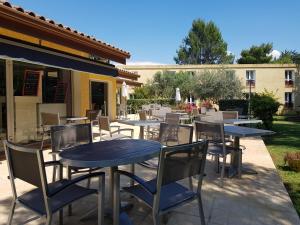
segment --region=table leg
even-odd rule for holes
[[[231,154],[231,163],[229,171],[229,177],[232,177],[236,175],[237,173],[239,178],[241,177],[241,170],[240,166],[241,160],[241,155],[240,157],[241,152],[239,151],[233,151]],[[240,138],[238,137],[234,137],[233,147],[236,149],[238,149],[240,145]]]
[[[113,176],[113,185],[114,183],[113,190],[113,225],[119,225],[120,215],[120,175],[118,173],[114,173]]]

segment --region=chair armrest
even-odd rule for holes
[[[61,151],[52,151],[47,154],[54,155],[59,155],[57,154],[61,153]]]
[[[110,128],[115,128],[120,129],[120,126],[116,125],[110,125]]]
[[[92,177],[96,177],[97,175],[97,177],[101,176],[104,177],[105,175],[105,173],[103,172],[94,172],[96,173],[87,174],[76,178],[71,180],[68,180],[67,183],[62,186],[59,187],[55,189],[49,194],[49,197],[53,197],[55,195],[59,193],[65,189],[79,182]]]
[[[123,129],[119,129],[115,131],[112,131],[111,134],[118,133],[118,134],[122,131],[130,131],[131,132],[131,136],[133,139],[133,135],[134,129],[130,128],[121,128]]]
[[[119,175],[123,175],[126,176],[135,181],[139,184],[140,184],[142,188],[143,188],[151,194],[155,194],[156,192],[156,187],[153,187],[147,184],[146,181],[139,177],[133,174],[126,171],[118,170],[114,172],[121,174]]]

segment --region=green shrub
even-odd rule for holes
[[[132,112],[130,113],[136,113],[137,111],[137,110],[141,109],[142,105],[152,104],[155,103],[163,105],[169,105],[167,106],[175,105],[175,100],[173,99],[131,99],[127,101],[127,104],[130,109],[132,109]]]
[[[241,111],[239,111],[239,114],[243,115],[247,115],[248,113],[248,107],[249,101],[244,99],[230,99],[226,100],[224,99],[219,101],[219,110],[221,111],[225,111],[229,109],[241,109]]]
[[[277,112],[280,105],[280,104],[274,96],[274,94],[270,92],[265,92],[258,94],[253,95],[251,98],[251,110],[254,116],[262,120],[263,122],[264,127],[268,129],[271,129],[273,124],[273,115]]]

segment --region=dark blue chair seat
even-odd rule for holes
[[[78,185],[74,184],[54,195],[51,199],[51,209],[50,209],[53,213],[75,201],[86,196],[95,193],[96,195],[97,190],[85,188]],[[36,189],[26,193],[18,197],[19,202],[41,215],[45,215],[46,213],[44,201],[43,193],[41,189],[36,188]],[[48,183],[49,193],[53,192],[57,189],[65,185],[70,181],[67,180],[62,180],[49,184]]]
[[[223,155],[223,146],[220,144],[210,143],[208,146],[208,154],[213,155]],[[232,151],[236,151],[241,150],[230,146],[226,146],[225,149],[225,153],[226,155],[231,153]]]
[[[169,209],[169,208],[173,208],[180,204],[189,200],[189,199],[193,200],[195,198],[196,194],[185,187],[175,182],[170,184],[162,186],[161,190],[160,211],[165,211]],[[153,206],[154,195],[147,191],[140,185],[134,185],[136,186],[128,187],[124,187],[123,190],[135,196],[143,201],[148,205],[151,207]],[[151,187],[152,191],[156,189],[156,184],[157,180],[153,178],[153,180],[146,182],[145,183],[146,186]]]

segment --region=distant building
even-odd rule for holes
[[[207,70],[216,70],[222,68],[235,71],[236,76],[240,79],[245,88],[244,91],[245,94],[249,93],[250,87],[251,85],[251,92],[259,93],[265,90],[271,91],[275,94],[282,106],[280,112],[294,110],[300,111],[300,96],[298,96],[296,91],[299,86],[299,82],[295,79],[296,67],[294,64],[229,64],[227,65],[123,65],[119,66],[119,68],[125,69],[134,73],[138,73],[140,75],[139,82],[144,83],[153,78],[154,74],[158,72],[167,71],[179,72],[180,71],[190,71],[195,73]]]

